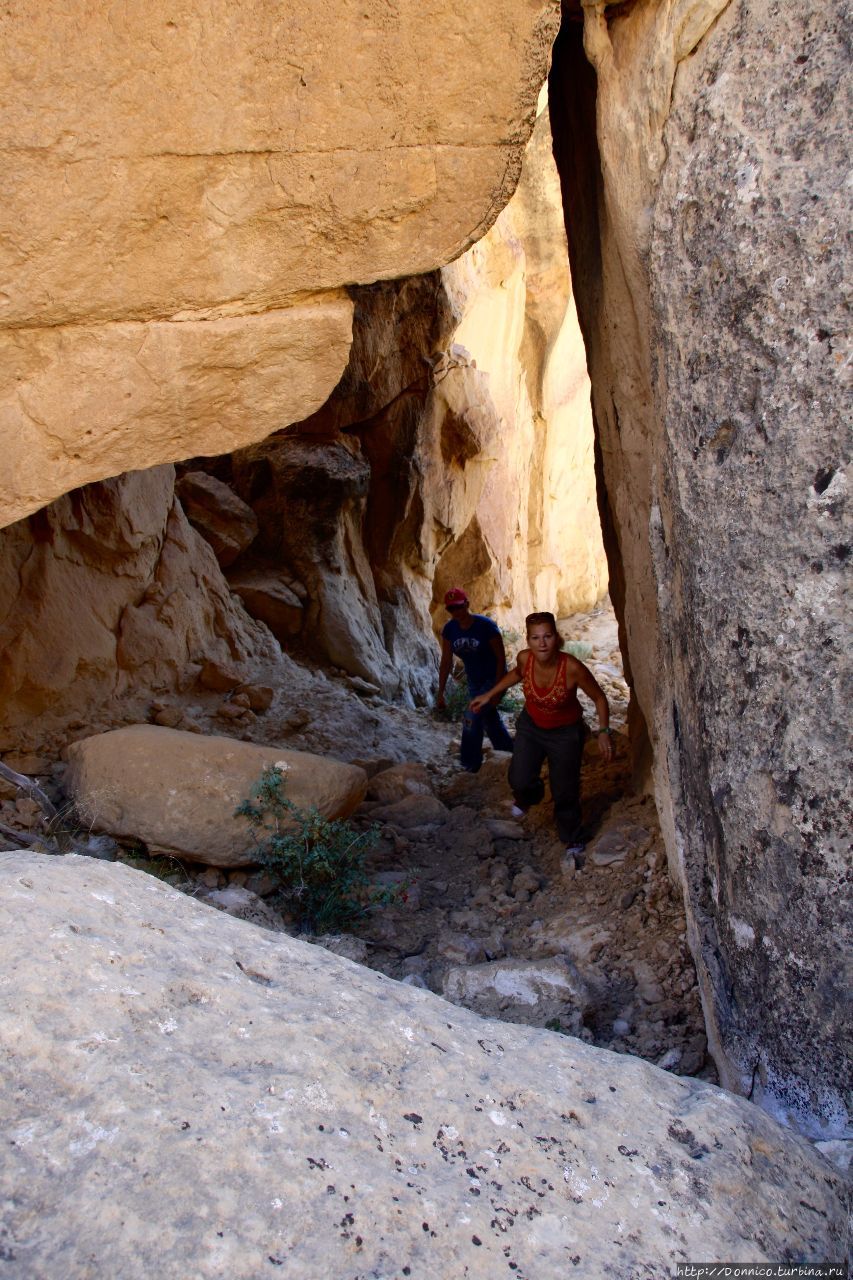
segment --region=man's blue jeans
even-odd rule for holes
[[[481,768],[483,757],[482,746],[485,733],[496,750],[511,752],[513,748],[513,741],[496,708],[488,704],[480,713],[474,713],[467,707],[463,717],[460,750],[460,764],[464,770],[475,773]],[[488,690],[473,690],[469,689],[471,699]]]

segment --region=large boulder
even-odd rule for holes
[[[84,739],[68,748],[67,788],[82,816],[98,829],[119,837],[136,837],[150,845],[192,861],[227,867],[247,866],[256,860],[254,842],[246,820],[233,817],[236,806],[245,799],[264,769],[282,760],[286,765],[286,795],[301,808],[313,806],[329,819],[351,814],[364,797],[368,777],[359,767],[303,752],[148,725],[135,725]]]
[[[497,1276],[664,1277],[684,1261],[841,1261],[845,1226],[839,1177],[811,1147],[750,1104],[703,1083],[545,1031],[492,1022],[311,946],[218,913],[139,872],[87,859],[0,854],[0,934],[6,979],[0,1013],[0,1118],[5,1146],[0,1171],[3,1267],[11,1277],[74,1280],[107,1275],[129,1280],[250,1280],[279,1274],[295,1280],[434,1275],[489,1280]]]
[[[212,548],[221,567],[226,568],[251,544],[258,531],[257,520],[251,508],[226,484],[206,472],[197,470],[186,472],[176,484],[176,493],[190,522],[202,535]]]

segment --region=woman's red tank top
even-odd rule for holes
[[[536,683],[534,677],[535,660],[532,654],[528,657],[522,681],[526,709],[531,718],[538,727],[549,729],[573,724],[582,718],[582,710],[577,695],[576,687],[568,688],[567,667],[567,656],[563,653],[559,656],[556,674],[553,683],[543,690]]]

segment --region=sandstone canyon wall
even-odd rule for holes
[[[589,384],[573,300],[547,111],[541,110],[524,157],[518,189],[484,240],[442,271],[350,289],[354,333],[345,372],[330,398],[313,414],[263,442],[221,456],[198,458],[182,466],[176,492],[169,465],[85,487],[0,533],[0,561],[9,582],[0,609],[0,637],[8,657],[1,680],[0,726],[13,734],[49,709],[53,723],[108,711],[117,698],[189,687],[206,659],[249,662],[275,649],[273,637],[247,620],[239,602],[283,644],[376,684],[386,694],[423,704],[433,691],[437,658],[432,619],[443,622],[442,593],[452,582],[465,582],[476,605],[520,632],[525,613],[536,606],[565,613],[594,604],[606,589],[606,570],[595,502]],[[151,616],[157,591],[181,625],[163,637],[156,663],[135,619]],[[153,502],[160,519],[170,509],[184,531],[181,542],[147,540]],[[118,561],[109,552],[118,532],[131,527],[148,554]]]
[[[607,574],[595,488],[590,386],[572,290],[546,95],[526,152],[518,189],[489,232],[467,253],[441,271],[456,321],[452,342],[483,377],[470,390],[469,419],[492,419],[480,452],[481,486],[470,493],[470,524],[450,523],[454,541],[439,557],[435,573],[434,599],[437,613],[443,590],[457,580],[467,583],[478,606],[522,633],[525,613],[546,608],[560,617],[591,608],[607,589]],[[464,464],[464,450],[451,439],[442,446],[443,469]],[[448,435],[447,416],[460,416],[452,402],[441,406],[443,434]]]
[[[352,310],[343,286],[432,269],[456,256],[488,228],[514,189],[558,17],[556,0],[481,0],[454,14],[440,0],[239,7],[216,13],[194,0],[117,9],[107,3],[25,2],[3,12],[0,70],[0,143],[4,157],[0,378],[3,387],[0,421],[7,446],[0,523],[13,522],[80,484],[195,454],[225,452],[305,416],[324,401],[346,365]]]
[[[608,508],[607,536],[636,694],[655,742],[655,782],[673,869],[683,882],[716,1055],[725,1083],[816,1133],[846,1130],[845,983],[838,950],[846,930],[845,848],[850,829],[845,689],[849,676],[842,589],[845,560],[844,321],[840,244],[845,218],[846,61],[841,15],[833,6],[740,0],[688,0],[674,5],[586,5],[584,29],[568,15],[555,52],[551,97],[581,320],[588,346]]]

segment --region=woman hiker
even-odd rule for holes
[[[557,830],[569,854],[581,853],[585,845],[581,835],[580,774],[584,742],[588,732],[577,695],[579,688],[594,701],[598,717],[598,745],[605,762],[613,759],[608,701],[603,691],[588,668],[572,655],[561,652],[564,643],[551,613],[542,612],[530,614],[526,620],[527,649],[520,651],[516,666],[470,704],[474,712],[518,682],[522,684],[526,704],[517,721],[509,779],[514,797],[513,816],[519,817],[544,797],[544,785],[540,776],[542,762],[547,759]]]
[[[466,593],[461,588],[452,588],[445,593],[444,602],[450,618],[442,630],[442,644],[436,707],[440,709],[445,706],[444,690],[450,674],[454,655],[462,660],[465,669],[470,695],[481,704],[474,711],[473,702],[464,714],[460,748],[460,763],[463,770],[477,774],[482,764],[484,731],[497,751],[513,751],[513,742],[496,708],[499,698],[484,693],[506,672],[506,660],[503,640],[497,625],[486,616],[472,614]]]

